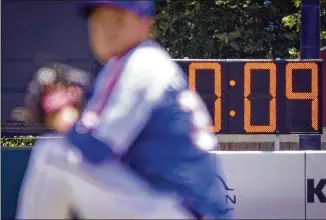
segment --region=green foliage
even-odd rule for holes
[[[28,136],[21,136],[23,137],[18,137],[8,138],[2,137],[1,140],[1,147],[20,147],[33,146],[37,138],[38,137]]]
[[[235,58],[294,58],[298,57],[299,46],[300,10],[300,0],[275,0],[271,1],[257,0],[229,0],[193,1],[169,0],[157,2],[157,19],[155,33],[157,39],[169,52],[175,58]],[[322,39],[324,44],[325,35],[326,7],[325,0],[321,0],[322,13]]]

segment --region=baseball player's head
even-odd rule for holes
[[[118,1],[100,0],[90,0],[87,2],[82,3],[81,7],[82,15],[87,19],[88,23],[90,46],[95,56],[101,63],[105,63],[112,57],[122,54],[130,48],[145,40],[149,37],[153,17],[155,8],[153,0],[138,0],[130,1],[122,0]]]

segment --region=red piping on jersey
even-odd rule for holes
[[[109,75],[103,88],[95,98],[95,102],[93,107],[91,107],[92,111],[96,112],[99,115],[104,108],[112,92],[114,87],[119,79],[121,66],[122,62],[120,61],[123,59],[119,58],[114,58],[113,65],[112,63],[114,70],[113,68],[112,73],[113,74]]]
[[[120,55],[117,56],[113,58],[114,60],[112,74],[108,76],[108,78],[106,82],[106,84],[100,93],[96,98],[95,96],[95,102],[93,107],[91,107],[92,111],[93,111],[99,115],[104,108],[109,98],[110,94],[111,93],[112,93],[114,87],[119,78],[121,71],[120,71],[124,60],[127,60],[131,51],[137,48],[140,44],[137,45],[128,49]]]

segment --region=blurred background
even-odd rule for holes
[[[300,32],[301,0],[278,0],[270,1],[256,0],[174,1],[156,1],[157,18],[153,36],[174,58],[227,59],[294,59],[300,57]],[[86,25],[75,13],[75,1],[30,1],[2,0],[1,17],[2,30],[1,67],[1,100],[2,146],[30,146],[34,144],[35,138],[41,131],[36,127],[28,126],[23,122],[15,122],[11,120],[12,111],[15,107],[22,106],[27,85],[38,66],[38,62],[46,57],[67,63],[90,72],[96,74],[100,68],[90,53],[88,46]],[[219,135],[222,150],[274,150],[273,144],[275,137],[271,135]],[[326,59],[326,0],[320,0],[320,43],[321,57]],[[280,140],[280,150],[298,149],[298,135],[281,135]],[[326,140],[323,134],[321,138],[323,149],[326,149]],[[322,123],[326,126],[326,120],[325,115]]]
[[[323,80],[322,84],[326,84],[326,0],[319,0],[320,7],[307,7],[306,18],[302,19],[302,2],[317,5],[318,0],[204,0],[156,0],[157,18],[152,36],[176,59],[278,59],[323,58]],[[1,151],[2,219],[14,219],[18,194],[31,149],[36,140],[44,131],[36,125],[12,120],[13,110],[24,105],[24,98],[27,87],[35,72],[44,61],[59,61],[90,72],[95,76],[101,68],[91,54],[88,45],[86,23],[76,15],[76,1],[1,0]],[[325,208],[326,197],[325,154],[309,154],[309,152],[294,152],[281,154],[254,152],[238,152],[242,151],[273,151],[276,147],[275,143],[279,143],[278,150],[300,150],[301,136],[311,141],[305,142],[306,146],[314,145],[315,149],[326,150],[326,114],[322,117],[323,134],[314,135],[286,134],[280,136],[261,134],[217,134],[220,142],[222,162],[225,166],[228,181],[226,190],[230,191],[230,196],[226,195],[226,203],[232,203],[242,217],[262,219],[267,216],[271,219],[281,218],[300,219],[326,219]],[[326,87],[318,94],[323,97],[322,104],[326,110]],[[306,22],[304,31],[300,33],[302,26],[301,20]],[[320,20],[310,15],[318,15],[320,9]],[[309,50],[314,52],[313,56],[309,56]],[[318,32],[309,32],[309,28]],[[316,194],[319,200],[314,200]]]

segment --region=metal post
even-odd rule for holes
[[[300,59],[320,59],[320,4],[319,0],[302,0],[301,9],[301,18],[300,41]]]
[[[280,134],[276,134],[275,136],[274,147],[274,151],[280,151]],[[281,58],[276,58],[276,60],[281,60]]]
[[[274,150],[275,151],[279,151],[280,149],[280,136],[281,135],[277,134],[275,135]]]
[[[320,59],[320,4],[319,0],[302,0],[301,9],[301,18],[300,41],[300,59]],[[312,141],[315,139],[320,139],[320,134],[319,136],[313,135],[300,135],[299,140],[300,149],[304,150],[309,148],[309,142],[302,140],[308,140]],[[321,149],[321,145],[319,148]]]

